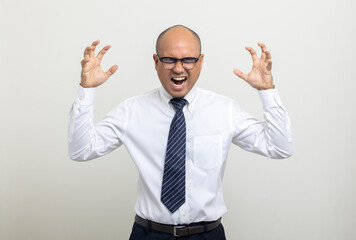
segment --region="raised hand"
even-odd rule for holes
[[[237,76],[244,80],[248,83],[253,87],[259,90],[263,90],[270,89],[274,88],[272,75],[271,72],[272,64],[272,60],[270,52],[266,48],[265,44],[259,42],[258,45],[261,47],[262,51],[261,57],[259,58],[254,50],[250,47],[245,47],[250,53],[252,57],[253,62],[253,66],[250,72],[246,74],[239,70],[235,69],[233,71]]]
[[[87,47],[84,52],[84,58],[81,62],[82,67],[81,76],[81,81],[80,85],[85,88],[90,88],[99,86],[105,82],[118,68],[118,66],[114,65],[106,72],[103,71],[100,66],[101,61],[104,55],[111,46],[109,45],[105,46],[98,54],[95,58],[95,47],[101,42],[98,40],[94,42],[93,41],[92,45]]]

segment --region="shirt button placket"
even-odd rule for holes
[[[180,211],[180,222],[183,223],[189,223],[189,212],[188,205],[186,202],[185,204],[181,206]]]

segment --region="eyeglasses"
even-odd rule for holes
[[[196,62],[200,59],[201,53],[198,58],[190,57],[183,58],[179,59],[170,57],[160,57],[158,56],[160,55],[156,54],[166,70],[171,70],[174,68],[175,68],[177,61],[181,61],[183,69],[190,70],[194,68],[196,64]]]

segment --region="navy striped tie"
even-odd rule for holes
[[[175,107],[176,111],[175,115],[171,123],[170,128],[167,146],[165,163],[162,186],[161,200],[164,204],[172,213],[176,211],[185,201],[185,187],[186,143],[186,127],[185,118],[182,110],[186,103],[186,100],[182,98],[173,98],[170,103]]]

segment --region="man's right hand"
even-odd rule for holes
[[[114,74],[118,67],[117,65],[112,66],[106,73],[100,68],[100,63],[103,57],[107,50],[111,47],[110,45],[106,46],[98,53],[97,57],[95,57],[95,47],[101,42],[98,40],[94,42],[93,41],[92,45],[87,47],[84,52],[84,58],[81,62],[82,67],[81,76],[81,81],[80,85],[85,88],[91,88],[99,86],[105,82],[112,74]]]

